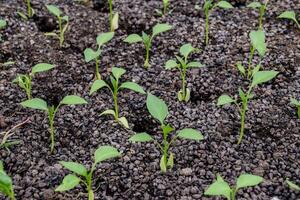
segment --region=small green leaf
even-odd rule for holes
[[[32,68],[32,73],[35,73],[47,71],[55,67],[54,65],[46,63],[40,63],[36,65]]]
[[[224,9],[229,9],[234,7],[229,3],[230,2],[225,1],[221,1],[217,3],[217,6]]]
[[[163,155],[160,160],[160,168],[163,173],[166,173],[167,169],[167,167],[165,161],[165,156]]]
[[[144,32],[142,32],[142,39],[145,45],[146,46],[150,46],[150,41],[151,43],[150,39],[150,36]]]
[[[112,30],[114,31],[118,29],[119,25],[119,14],[120,13],[116,12],[113,17],[111,27],[112,25]]]
[[[125,117],[122,117],[118,118],[118,120],[121,124],[122,125],[126,128],[129,129],[129,125],[127,119]]]
[[[80,183],[80,178],[77,177],[77,176],[70,174],[66,176],[65,176],[62,182],[55,190],[57,192],[61,192],[73,189],[74,188]]]
[[[174,128],[169,125],[165,125],[167,126],[162,126],[163,132],[163,133],[167,135],[168,134],[173,131],[174,131]]]
[[[252,71],[252,77],[260,70],[261,66],[259,63]]]
[[[207,11],[211,9],[213,7],[212,0],[206,0],[203,7],[204,10]]]
[[[153,27],[152,31],[153,37],[161,33],[168,31],[172,29],[172,26],[168,24],[157,24]]]
[[[243,174],[239,176],[237,180],[237,185],[236,183],[237,190],[241,188],[249,187],[251,186],[255,186],[259,184],[263,181],[263,178],[259,176],[248,174]]]
[[[60,9],[56,6],[52,5],[46,5],[47,8],[49,12],[56,16],[56,17],[60,17],[60,16],[62,13]]]
[[[87,63],[93,60],[94,60],[101,55],[101,50],[94,51],[94,50],[90,48],[86,48],[84,52],[85,62],[87,62]]]
[[[275,71],[271,70],[273,71],[260,71],[256,73],[253,75],[253,79],[252,82],[251,87],[258,86],[256,85],[261,84],[267,82],[271,80],[278,75],[279,72]]]
[[[100,47],[101,46],[106,43],[110,41],[114,36],[115,33],[113,32],[108,32],[106,33],[102,33],[98,35],[96,41],[97,39],[97,43]]]
[[[142,87],[137,84],[138,83],[130,82],[126,82],[124,83],[119,87],[122,88],[129,89],[136,92],[143,94],[146,94]]]
[[[65,16],[61,18],[63,19],[62,20],[66,21],[67,23],[69,20],[69,16]]]
[[[262,4],[259,2],[253,2],[248,5],[246,6],[249,8],[257,9],[262,7]]]
[[[47,101],[46,103],[43,99],[37,98],[32,98],[34,99],[27,100],[21,103],[21,104],[23,107],[27,107],[29,108],[41,110],[48,111]]]
[[[279,18],[288,19],[292,20],[297,23],[298,22],[296,16],[295,12],[293,11],[286,11],[284,12],[277,17]]]
[[[110,87],[102,80],[96,80],[92,85],[90,90],[89,95],[91,95],[95,92],[104,87]]]
[[[186,92],[185,99],[184,97],[185,102],[188,102],[190,98],[190,89],[188,88],[186,88]]]
[[[60,103],[61,104],[70,105],[74,105],[87,104],[87,101],[80,97],[76,95],[67,95],[69,96],[65,96]]]
[[[187,67],[192,68],[200,68],[206,66],[199,62],[191,62],[187,64]]]
[[[167,162],[167,167],[170,167],[172,169],[174,166],[174,155],[171,151],[169,158]]]
[[[139,133],[134,135],[135,136],[130,137],[129,141],[134,142],[149,142],[154,140],[150,135],[144,132],[143,133]]]
[[[162,124],[164,123],[164,121],[168,114],[168,108],[164,101],[155,96],[150,93],[149,92],[147,98],[146,103],[147,107],[150,114]]]
[[[252,46],[256,49],[261,57],[263,57],[266,53],[267,49],[265,39],[265,32],[261,30],[257,30],[259,31],[251,31],[250,33],[250,37]]]
[[[185,128],[185,129],[179,131],[177,135],[178,137],[186,139],[195,140],[197,141],[202,140],[204,139],[203,135],[197,130],[189,128]]]
[[[229,95],[221,95],[218,99],[217,105],[220,106],[227,104],[229,104],[236,101],[233,99],[229,96]]]
[[[244,76],[246,75],[245,69],[242,63],[238,62],[237,65],[236,65],[241,74]]]
[[[287,179],[286,182],[288,184],[289,188],[294,189],[292,190],[300,191],[300,186],[297,185]]]
[[[108,109],[110,110],[106,110],[100,114],[100,116],[107,115],[111,115],[115,116],[116,115],[114,110]]]
[[[0,19],[0,29],[2,29],[6,27],[7,26],[7,22],[4,20]]]
[[[221,180],[217,180],[212,184],[206,190],[204,194],[206,195],[213,196],[219,196],[221,195],[227,198],[227,199],[231,199],[230,194],[231,196],[231,189],[227,182],[223,181],[223,179]]]
[[[246,96],[242,89],[239,88],[239,95],[242,101],[245,101],[246,100]]]
[[[300,101],[299,101],[294,98],[290,98],[291,103],[295,105],[296,106],[300,106]]]
[[[84,176],[86,177],[88,172],[87,171],[85,167],[81,164],[74,162],[70,162],[60,161],[59,163],[67,169],[79,175]]]
[[[133,43],[142,42],[143,41],[142,37],[137,34],[132,34],[128,36],[124,41],[125,42],[132,44]]]
[[[95,161],[96,165],[98,163],[106,160],[109,159],[121,156],[121,155],[116,148],[109,146],[101,146],[103,147],[99,147],[96,151],[94,157],[95,157]]]
[[[165,65],[165,69],[169,70],[173,68],[177,67],[178,64],[177,63],[175,60],[168,60]]]
[[[59,37],[56,33],[52,32],[48,33],[45,33],[45,36],[50,36],[59,38]]]
[[[118,79],[126,72],[126,70],[122,68],[113,67],[112,69],[112,73],[115,78]]]
[[[188,57],[190,53],[191,53],[196,49],[189,43],[187,44],[183,44],[185,45],[181,46],[180,50],[180,54],[186,58]]]

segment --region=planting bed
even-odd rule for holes
[[[161,137],[159,125],[150,115],[146,107],[146,96],[125,90],[119,94],[120,115],[127,117],[130,129],[125,129],[109,116],[98,116],[103,111],[114,106],[108,89],[101,90],[94,95],[89,96],[89,91],[94,78],[94,62],[87,64],[84,60],[83,51],[88,47],[93,47],[98,34],[109,30],[107,5],[81,5],[71,0],[33,0],[32,5],[36,12],[36,16],[28,21],[23,20],[16,14],[16,10],[25,10],[25,4],[20,0],[1,0],[0,5],[0,17],[7,19],[8,27],[2,31],[3,41],[0,45],[0,63],[10,60],[17,62],[13,66],[0,67],[0,132],[30,118],[30,122],[24,125],[15,132],[13,138],[21,140],[20,144],[12,147],[10,152],[0,149],[0,158],[4,163],[7,172],[13,179],[16,198],[24,200],[87,199],[84,188],[79,187],[67,193],[59,193],[53,192],[68,172],[57,161],[78,161],[88,166],[92,165],[91,158],[98,145],[112,145],[122,153],[122,157],[100,164],[94,175],[95,199],[214,199],[204,195],[204,191],[215,179],[218,172],[231,184],[235,184],[235,178],[242,173],[250,173],[264,177],[263,184],[238,191],[237,199],[273,199],[287,200],[300,199],[300,193],[289,189],[284,182],[287,177],[300,185],[300,121],[297,117],[295,107],[290,104],[290,97],[300,98],[300,30],[291,22],[275,18],[284,10],[292,10],[300,14],[300,1],[294,0],[270,1],[264,20],[268,52],[262,64],[264,70],[275,70],[280,73],[275,79],[254,89],[255,97],[250,103],[247,114],[245,138],[239,146],[236,144],[240,126],[239,114],[235,106],[217,107],[217,99],[224,92],[233,96],[238,94],[238,88],[250,84],[239,73],[235,66],[238,61],[247,61],[249,53],[249,31],[257,29],[258,13],[245,7],[250,1],[234,0],[230,1],[235,8],[230,10],[216,9],[210,17],[210,44],[204,48],[204,32],[205,24],[203,11],[195,10],[196,3],[202,7],[203,1],[193,0],[178,0],[170,2],[170,13],[162,18],[153,11],[161,8],[161,0],[114,0],[114,9],[120,13],[120,26],[111,42],[106,45],[100,60],[100,69],[103,79],[109,79],[111,67],[122,67],[127,70],[122,80],[132,80],[165,101],[169,108],[170,114],[167,120],[176,130],[188,127],[198,129],[204,136],[204,140],[197,142],[177,140],[171,151],[175,154],[175,165],[173,170],[163,174],[159,167],[160,153],[153,143],[135,144],[127,140],[137,132],[146,132],[157,138]],[[57,104],[65,95],[76,94],[87,100],[87,105],[64,107],[58,112],[55,120],[56,134],[55,151],[51,154],[49,150],[49,128],[46,116],[43,112],[22,108],[19,103],[27,99],[25,93],[12,81],[18,73],[28,73],[33,65],[42,62],[56,64],[55,69],[38,75],[33,80],[33,96],[43,98],[50,104]],[[192,55],[193,60],[201,61],[206,67],[189,70],[187,77],[188,85],[191,90],[191,99],[188,103],[178,102],[176,93],[180,88],[180,79],[179,72],[175,70],[165,70],[164,66],[185,42],[203,50]],[[130,45],[122,41],[131,33],[151,32],[151,28],[159,22],[173,25],[173,29],[158,36],[153,42],[150,59],[151,68],[147,70],[143,68],[145,52],[142,44]],[[59,6],[70,19],[70,30],[66,33],[64,47],[60,49],[58,40],[43,34],[56,29],[56,21],[46,9],[45,4],[53,4]]]

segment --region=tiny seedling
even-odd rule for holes
[[[179,138],[193,140],[198,141],[203,140],[203,135],[198,131],[194,129],[188,128],[183,129],[179,131],[169,141],[170,134],[175,129],[168,124],[166,126],[165,120],[169,113],[168,108],[164,101],[155,96],[150,93],[148,93],[146,104],[149,112],[154,118],[160,122],[161,127],[163,135],[163,140],[162,144],[151,136],[145,132],[136,134],[134,136],[130,137],[129,141],[134,142],[155,142],[162,154],[160,161],[160,168],[163,173],[166,173],[167,169],[172,169],[174,165],[174,154],[170,150],[170,149],[178,137]]]
[[[218,7],[221,8],[226,9],[230,9],[234,7],[228,2],[226,1],[220,1],[214,4],[212,0],[205,0],[203,8],[205,15],[205,45],[207,46],[209,42],[209,17],[213,10]]]
[[[39,98],[35,98],[22,102],[21,105],[26,108],[30,108],[44,111],[47,113],[49,121],[50,130],[51,146],[50,145],[51,152],[53,152],[55,143],[54,142],[54,137],[55,133],[54,126],[54,119],[57,112],[61,106],[66,105],[76,105],[87,104],[87,102],[82,98],[78,96],[74,95],[70,95],[64,97],[57,106],[51,105],[53,106],[48,106],[46,101],[43,101],[45,100]]]
[[[260,84],[267,82],[271,80],[277,76],[278,72],[274,71],[258,71],[253,74],[253,78],[251,84],[246,94],[242,89],[239,88],[239,93],[240,101],[231,97],[228,95],[221,95],[218,99],[217,105],[220,106],[233,103],[237,106],[239,113],[241,117],[241,124],[240,133],[238,141],[238,144],[240,144],[243,138],[244,134],[245,124],[246,112],[248,109],[248,104],[250,100],[254,97],[253,90]]]
[[[27,12],[27,14],[25,14],[21,12],[17,12],[17,14],[21,17],[26,20],[28,20],[28,18],[32,18],[35,13],[34,9],[31,7],[31,0],[26,0]]]
[[[12,180],[7,174],[4,170],[3,162],[0,159],[0,193],[1,193],[6,196],[11,200],[15,200],[15,198],[13,186]]]
[[[52,36],[58,38],[60,42],[60,47],[62,47],[65,39],[64,38],[65,32],[67,31],[69,24],[69,17],[65,15],[66,16],[62,16],[62,11],[57,7],[53,5],[46,5],[47,8],[50,13],[57,17],[59,26],[59,30],[58,34],[54,32],[44,34],[47,36]]]
[[[295,98],[291,98],[290,100],[292,104],[296,106],[297,108],[297,115],[300,120],[300,101],[296,100]]]
[[[190,45],[192,44],[184,44],[180,49],[180,53],[182,57],[176,56],[177,61],[173,59],[168,61],[167,62],[165,66],[166,69],[169,70],[177,67],[179,70],[181,74],[182,83],[182,87],[180,91],[178,93],[178,97],[179,101],[183,101],[188,102],[190,98],[190,89],[186,87],[186,70],[189,68],[199,68],[205,66],[198,62],[194,62],[196,61],[190,62],[189,63],[188,58],[190,54],[198,50]]]
[[[207,188],[204,194],[210,196],[222,196],[226,198],[228,200],[235,200],[238,190],[248,187],[250,187],[258,185],[263,181],[263,178],[259,176],[248,174],[241,174],[237,179],[236,185],[232,187],[218,174],[217,176],[217,180]]]
[[[119,14],[118,12],[114,13],[113,8],[113,0],[108,0],[109,4],[109,12],[110,10],[109,19],[110,27],[110,31],[113,32],[117,29],[118,29],[119,19]]]
[[[259,2],[253,2],[248,5],[247,6],[247,7],[255,9],[258,9],[259,11],[259,30],[263,30],[263,16],[264,16],[267,9],[267,7],[269,0],[265,0],[265,2],[266,3],[262,4]]]
[[[110,159],[122,156],[121,155],[116,148],[109,146],[101,146],[95,151],[94,156],[94,161],[90,170],[89,170],[83,165],[79,163],[75,162],[70,162],[60,161],[59,163],[64,167],[72,172],[72,174],[67,174],[69,175],[65,176],[62,182],[55,190],[57,192],[62,192],[70,190],[74,188],[80,184],[81,182],[84,186],[85,185],[88,195],[88,200],[94,200],[94,193],[92,188],[93,174],[96,169],[97,164],[98,164],[109,159]]]
[[[154,26],[152,30],[152,35],[149,35],[144,32],[142,32],[142,36],[141,36],[137,34],[132,34],[127,37],[124,41],[130,44],[139,42],[143,42],[146,50],[146,56],[144,66],[146,69],[150,67],[149,61],[150,47],[151,49],[153,39],[159,34],[170,30],[172,29],[172,26],[167,24],[158,24]]]
[[[286,182],[290,189],[297,191],[299,191],[300,193],[300,186],[299,186],[294,183],[290,181],[288,180],[290,179],[286,179]]]
[[[161,16],[166,15],[168,11],[169,3],[170,5],[170,0],[162,0],[163,5],[163,9],[161,10],[156,9],[155,11]]]
[[[126,71],[125,69],[113,67],[112,70],[112,75],[110,76],[111,86],[104,81],[102,80],[96,80],[93,84],[90,91],[90,95],[94,93],[100,89],[106,87],[109,89],[113,97],[114,105],[114,110],[110,109],[103,112],[99,115],[113,115],[116,121],[117,121],[123,125],[124,127],[129,128],[128,122],[126,118],[124,117],[119,117],[119,111],[118,100],[117,95],[118,97],[118,92],[123,89],[128,89],[142,94],[146,94],[142,87],[137,84],[133,82],[125,82],[120,85],[119,80],[121,77]]]
[[[284,12],[278,16],[278,18],[283,19],[288,19],[294,21],[297,25],[300,30],[300,25],[296,17],[296,13],[293,11],[286,11]]]
[[[26,93],[28,99],[31,99],[32,97],[31,93],[32,85],[32,79],[37,73],[44,72],[48,71],[55,67],[54,65],[46,63],[39,63],[32,68],[31,73],[24,75],[26,74],[21,74],[17,76],[18,77],[13,80],[13,83],[17,83],[18,84],[20,88],[24,89]]]
[[[101,78],[100,71],[99,73],[99,68],[100,56],[102,52],[102,46],[111,40],[114,36],[114,32],[109,32],[105,33],[102,33],[98,35],[96,39],[98,47],[96,51],[90,48],[85,49],[84,53],[85,61],[87,63],[93,60],[95,60],[96,66],[95,75],[96,73],[96,79],[100,80]]]
[[[0,19],[0,30],[4,29],[5,27],[6,29],[7,24],[6,20]],[[2,36],[0,33],[0,43],[2,40]]]

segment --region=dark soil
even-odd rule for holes
[[[263,68],[267,70],[276,70],[280,72],[276,79],[257,88],[247,114],[247,130],[243,142],[240,146],[236,145],[239,128],[238,112],[234,106],[217,107],[216,102],[218,97],[224,93],[236,95],[239,87],[247,87],[247,82],[239,74],[235,66],[236,61],[247,61],[249,53],[249,32],[257,27],[258,12],[245,8],[245,1],[232,1],[236,8],[228,11],[216,10],[211,16],[210,45],[204,49],[204,17],[202,12],[194,9],[196,4],[202,5],[203,1],[193,0],[171,1],[171,13],[164,17],[156,16],[154,9],[161,7],[161,0],[114,0],[115,10],[120,12],[120,26],[114,39],[105,47],[101,61],[101,72],[104,77],[108,77],[112,66],[123,67],[128,71],[122,80],[133,80],[166,101],[169,106],[170,114],[167,121],[177,129],[188,127],[195,128],[203,133],[206,139],[198,143],[178,140],[172,151],[176,156],[175,168],[166,174],[161,173],[158,166],[160,155],[154,144],[132,144],[127,140],[135,132],[146,131],[160,139],[159,124],[150,117],[145,105],[145,96],[124,90],[120,95],[121,115],[128,118],[132,130],[126,130],[116,123],[109,117],[100,117],[99,112],[112,107],[112,100],[108,91],[103,90],[92,96],[87,95],[94,77],[94,64],[85,64],[83,56],[84,48],[93,47],[97,34],[108,31],[108,15],[106,5],[81,5],[71,0],[33,0],[33,6],[37,13],[36,17],[28,21],[21,20],[16,13],[17,10],[25,11],[25,4],[20,0],[0,0],[0,17],[8,20],[8,28],[2,31],[4,41],[0,45],[1,54],[0,63],[9,60],[16,61],[15,65],[0,68],[0,110],[1,132],[29,118],[31,122],[17,130],[13,138],[22,140],[21,144],[13,147],[10,152],[0,149],[0,158],[4,161],[7,172],[12,176],[15,187],[16,197],[23,200],[87,199],[84,189],[79,187],[69,193],[54,193],[54,189],[58,186],[67,172],[57,162],[61,160],[81,162],[87,166],[91,166],[93,153],[99,145],[112,145],[122,152],[123,157],[102,164],[98,167],[94,177],[95,199],[211,199],[203,195],[205,188],[214,181],[218,172],[232,184],[240,173],[250,173],[263,176],[266,181],[258,186],[243,190],[238,193],[238,199],[270,199],[291,200],[300,199],[300,193],[290,190],[284,182],[287,177],[300,185],[300,121],[296,115],[296,108],[289,103],[290,97],[300,98],[300,30],[291,22],[275,19],[282,11],[293,9],[300,15],[300,1],[294,0],[272,1],[265,17],[264,25],[267,36],[268,53],[263,62]],[[33,96],[45,99],[50,104],[57,104],[66,94],[77,94],[88,100],[89,104],[84,106],[63,107],[59,112],[55,121],[56,133],[56,149],[53,155],[49,153],[49,136],[47,119],[44,113],[23,108],[18,104],[26,98],[25,93],[11,82],[18,73],[29,72],[32,66],[40,62],[48,62],[56,65],[55,69],[50,72],[40,74],[33,80]],[[206,64],[205,68],[193,70],[188,73],[188,85],[192,91],[191,101],[185,104],[177,101],[177,92],[180,87],[179,73],[175,71],[166,71],[163,66],[167,60],[174,57],[180,46],[189,42],[194,46],[203,49],[202,53],[195,54],[192,58]],[[147,71],[143,68],[144,50],[141,44],[129,45],[122,41],[129,33],[151,32],[151,27],[159,22],[166,22],[174,26],[173,30],[155,38],[151,52],[151,68]],[[44,32],[50,31],[56,28],[55,19],[50,16],[45,7],[46,2],[57,5],[70,17],[71,28],[66,35],[65,47],[60,48],[57,40],[45,36]]]

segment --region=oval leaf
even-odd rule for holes
[[[84,51],[85,62],[87,62],[87,63],[95,59],[100,56],[101,52],[100,50],[96,51],[92,50],[94,49],[88,48]]]
[[[293,11],[286,11],[284,12],[277,17],[280,18],[288,19],[292,20],[296,22],[297,21],[295,12]]]
[[[134,142],[149,142],[154,140],[150,135],[144,132],[143,133],[139,133],[134,135],[135,136],[130,137],[129,141]]]
[[[218,99],[217,105],[220,106],[227,104],[229,104],[236,101],[233,99],[229,96],[229,95],[221,95]]]
[[[228,2],[226,1],[221,1],[219,2],[218,2],[217,6],[224,9],[229,9],[234,7]]]
[[[74,162],[70,162],[60,161],[59,163],[64,167],[69,170],[73,172],[82,176],[87,176],[87,171],[85,167],[81,164]]]
[[[96,41],[97,39],[97,43],[100,47],[101,46],[106,43],[110,41],[114,36],[115,33],[113,32],[108,32],[106,33],[102,33],[98,35]]]
[[[126,70],[122,68],[113,67],[112,69],[112,73],[115,78],[118,79],[126,72]]]
[[[4,20],[0,19],[0,29],[2,29],[6,27],[7,26],[7,22]]]
[[[172,27],[172,26],[168,24],[158,24],[154,26],[152,31],[153,37],[159,34],[160,33],[166,32],[167,31],[173,28]]]
[[[46,5],[47,8],[49,12],[56,16],[56,17],[60,17],[60,16],[62,13],[60,9],[56,6],[52,5]]]
[[[177,67],[178,64],[177,63],[175,60],[168,60],[165,65],[165,69],[169,70],[173,68]]]
[[[76,95],[67,95],[69,96],[65,96],[60,103],[62,104],[69,105],[76,105],[83,104],[87,104],[87,101],[80,97]]]
[[[200,68],[205,66],[201,63],[199,62],[198,62],[191,62],[187,64],[187,67],[194,68]]]
[[[37,98],[32,98],[34,99],[27,100],[21,103],[22,106],[25,107],[35,109],[41,110],[48,111],[47,101],[46,103],[43,99]]]
[[[265,32],[261,30],[257,30],[259,31],[251,31],[250,33],[250,37],[252,46],[256,49],[261,57],[264,56],[267,50],[265,39]]]
[[[202,140],[204,139],[203,135],[197,130],[189,128],[185,128],[185,129],[179,131],[177,135],[178,137],[186,139],[195,140],[197,141]]]
[[[32,73],[35,73],[47,71],[55,67],[54,65],[46,63],[40,63],[36,65],[32,68]]]
[[[188,57],[190,53],[191,53],[196,49],[189,43],[184,45],[180,48],[180,54],[186,58]]]
[[[164,121],[168,114],[168,108],[164,101],[155,96],[150,93],[149,92],[147,98],[146,102],[147,108],[150,114],[162,124],[164,123]]]
[[[299,186],[288,180],[286,180],[286,182],[291,189],[298,191],[300,191],[300,186]]]
[[[73,189],[74,188],[80,183],[80,178],[77,177],[77,176],[70,174],[66,176],[65,176],[62,182],[55,190],[57,192],[61,192]]]
[[[92,85],[89,93],[90,95],[102,88],[105,87],[110,87],[102,80],[96,80]]]
[[[253,87],[259,84],[261,84],[267,82],[271,80],[278,75],[279,72],[275,71],[271,70],[273,71],[260,71],[256,72],[253,76],[253,78],[251,86]]]
[[[243,188],[251,186],[255,186],[259,184],[263,181],[263,178],[259,176],[248,174],[242,174],[242,176],[241,174],[237,180],[237,185],[236,183],[237,189],[237,190],[241,188]]]
[[[130,44],[139,42],[143,41],[142,37],[137,34],[132,34],[128,36],[124,41],[125,42],[130,43]]]
[[[209,186],[206,190],[204,194],[206,195],[213,196],[219,196],[221,195],[227,198],[227,199],[231,199],[230,195],[231,193],[231,189],[227,182],[221,181],[215,181],[214,183]]]
[[[249,8],[257,9],[262,7],[262,4],[259,2],[253,2],[248,5],[246,6]]]
[[[128,120],[124,117],[120,117],[119,119],[118,117],[118,122],[123,126],[128,129],[129,129],[129,127]]]
[[[124,88],[129,89],[142,94],[146,94],[142,87],[137,84],[138,83],[130,82],[127,82],[123,83],[120,87],[120,88]]]
[[[106,160],[109,159],[121,156],[121,155],[116,148],[109,146],[101,146],[103,147],[99,147],[96,151],[94,155],[95,159],[95,163],[97,164],[98,163]]]

